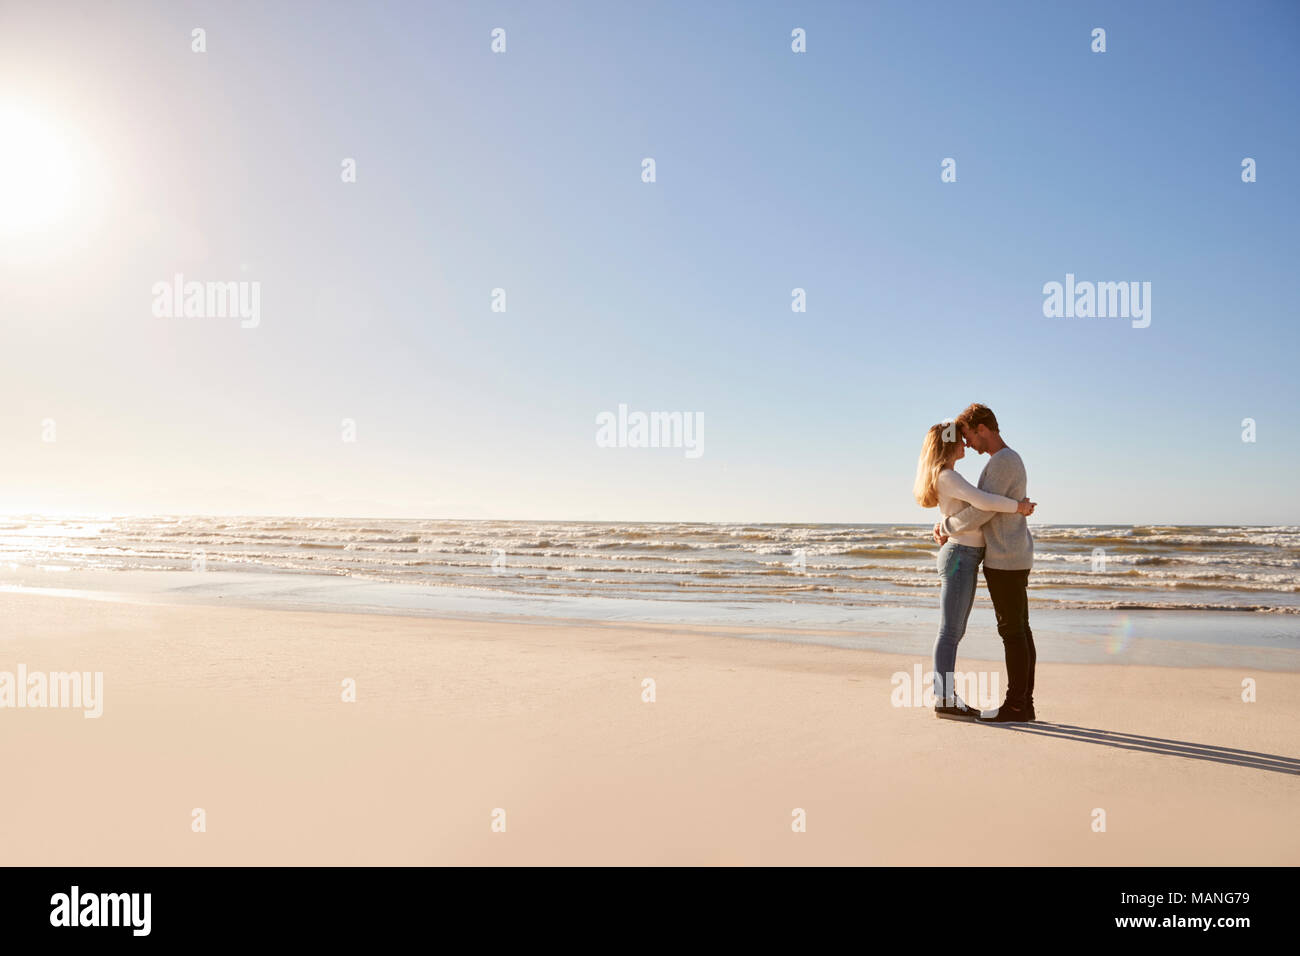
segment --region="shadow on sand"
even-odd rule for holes
[[[1032,723],[989,725],[998,729],[1068,739],[1110,747],[1214,762],[1300,776],[1300,759],[1195,743],[1038,721]]]

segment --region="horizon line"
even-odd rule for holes
[[[157,512],[141,513],[119,512],[70,512],[0,512],[0,519],[34,518],[51,519],[150,519],[221,518],[366,521],[401,521],[566,524],[634,524],[810,526],[845,527],[889,525],[927,527],[933,521],[822,521],[693,519],[519,518],[396,516],[353,514],[297,514],[274,512]],[[1300,528],[1300,524],[1281,522],[1269,524],[1246,524],[1234,522],[1204,522],[1182,523],[1158,522],[1042,522],[1028,521],[1029,525],[1044,527],[1189,528],[1231,527],[1238,528]]]

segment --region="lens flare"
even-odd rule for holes
[[[1131,644],[1133,633],[1133,624],[1130,616],[1124,615],[1119,620],[1115,626],[1107,636],[1106,641],[1106,652],[1111,655],[1119,654],[1125,651]]]

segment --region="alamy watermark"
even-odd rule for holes
[[[940,678],[934,671],[923,671],[921,664],[915,664],[912,672],[895,672],[891,677],[891,705],[895,707],[918,707],[933,708],[941,701],[951,705],[959,698],[970,706],[990,709],[996,706],[1000,698],[1000,671],[949,672]]]
[[[26,664],[19,664],[16,672],[0,671],[0,709],[81,708],[86,719],[101,717],[103,711],[103,672],[28,672]]]
[[[1041,287],[1045,299],[1042,307],[1043,315],[1049,318],[1132,318],[1132,328],[1147,328],[1151,321],[1151,282],[1076,282],[1074,273],[1066,273],[1064,284],[1051,280]]]
[[[687,459],[696,459],[703,455],[703,412],[629,411],[627,404],[619,404],[617,413],[602,410],[596,417],[596,445],[603,448],[683,448]]]
[[[176,273],[171,282],[159,281],[151,287],[153,297],[152,314],[159,318],[238,318],[242,328],[256,328],[260,323],[260,281],[237,281],[215,282],[186,281],[182,274]]]

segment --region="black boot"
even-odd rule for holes
[[[1013,723],[1030,722],[1035,719],[1032,711],[1027,707],[1018,707],[1013,704],[1004,702],[1002,706],[995,711],[980,716],[980,722],[989,723]]]

